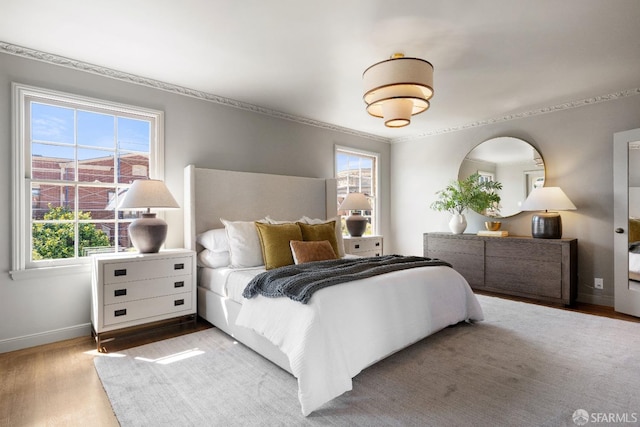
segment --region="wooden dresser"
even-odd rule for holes
[[[577,290],[577,239],[536,239],[529,237],[487,237],[468,234],[455,235],[450,233],[425,233],[423,242],[424,256],[445,260],[452,264],[454,268],[464,276],[474,290],[481,290],[530,298],[538,300],[569,305],[574,302]]]

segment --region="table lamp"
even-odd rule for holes
[[[520,208],[524,211],[545,211],[532,215],[532,237],[536,238],[557,239],[562,237],[562,224],[560,214],[555,211],[566,210],[574,210],[577,208],[559,187],[542,187],[533,189]]]
[[[119,210],[135,210],[146,209],[146,212],[142,213],[142,218],[135,219],[128,227],[129,236],[134,247],[141,253],[158,253],[167,236],[167,223],[160,218],[156,218],[156,214],[150,212],[150,208],[158,208],[162,209],[171,208],[179,208],[179,206],[162,180],[148,180],[135,180],[126,193],[122,201],[118,207]]]
[[[371,210],[371,206],[367,198],[363,193],[348,193],[346,197],[340,205],[339,210],[344,211],[356,211]],[[365,231],[368,221],[366,217],[363,216],[359,213],[353,212],[346,220],[347,229],[351,237],[361,237]]]

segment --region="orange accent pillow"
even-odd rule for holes
[[[308,262],[329,260],[338,258],[330,242],[326,240],[318,241],[296,241],[292,240],[290,243],[291,250],[295,264],[299,264]]]

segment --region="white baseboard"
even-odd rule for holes
[[[12,338],[0,340],[0,353],[14,351],[36,346],[83,336],[89,336],[91,333],[91,323],[87,323],[69,327],[33,334]]]
[[[610,307],[614,307],[614,296],[601,296],[589,294],[578,293],[577,301],[590,304],[598,305]]]

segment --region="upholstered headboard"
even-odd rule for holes
[[[188,165],[185,169],[184,185],[185,229],[185,247],[196,250],[196,235],[210,229],[223,227],[220,218],[236,221],[246,221],[259,219],[269,215],[275,219],[288,220],[295,220],[305,215],[314,218],[331,218],[337,214],[337,188],[335,179],[324,179],[197,168],[193,165]]]

